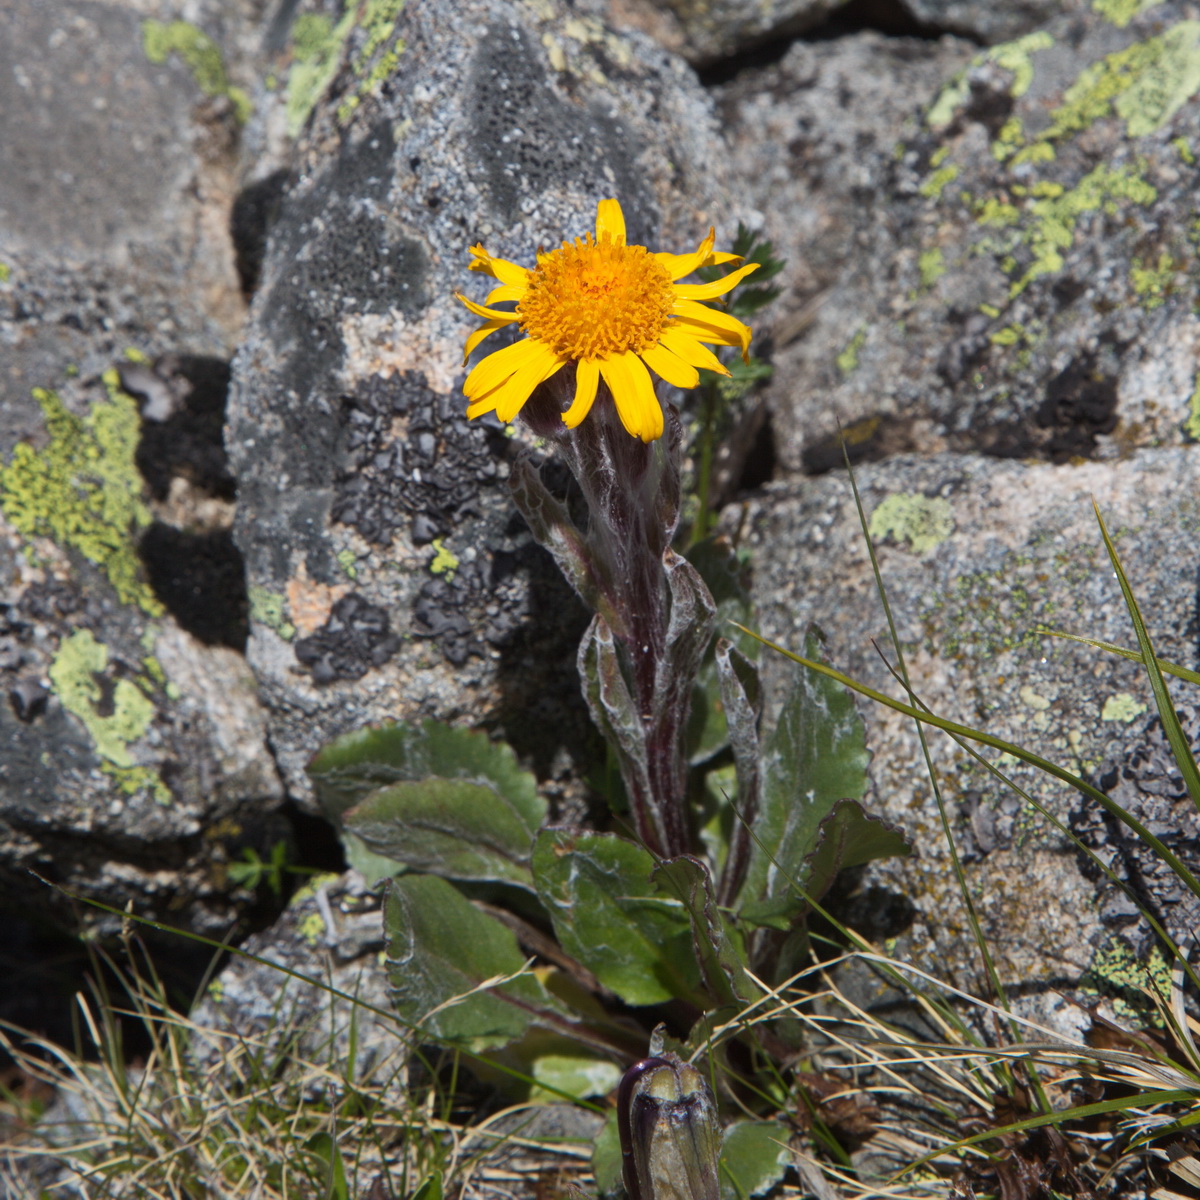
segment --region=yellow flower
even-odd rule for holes
[[[617,199],[599,202],[595,233],[548,253],[539,251],[532,270],[488,254],[480,244],[473,247],[470,268],[500,281],[482,306],[457,293],[457,299],[486,323],[467,338],[463,363],[484,339],[501,327],[517,322],[525,337],[487,356],[472,369],[464,384],[470,419],[494,410],[504,423],[511,422],[537,386],[568,364],[575,364],[575,399],[561,417],[573,429],[586,417],[596,398],[600,377],[607,385],[628,433],[648,443],[663,434],[663,414],[647,366],[672,385],[690,389],[698,384],[697,367],[730,374],[707,345],[739,346],[746,360],[752,331],[738,319],[700,303],[725,294],[759,265],[750,263],[712,283],[682,284],[676,282],[705,265],[735,261],[738,256],[713,251],[713,230],[693,254],[650,253],[645,247],[627,245],[624,217]],[[486,306],[515,301],[513,312]]]

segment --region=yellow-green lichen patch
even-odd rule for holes
[[[919,188],[920,195],[928,199],[938,200],[946,186],[960,175],[960,168],[953,164],[947,164],[938,168],[922,182]]]
[[[357,580],[357,556],[354,551],[347,548],[339,552],[336,557],[339,565],[344,573],[350,580]]]
[[[286,600],[284,596],[258,585],[251,585],[248,589],[249,616],[252,621],[265,625],[285,640],[291,640],[295,633],[295,626],[285,619]]]
[[[97,402],[85,418],[72,415],[55,392],[36,388],[33,393],[42,409],[50,441],[40,452],[28,443],[18,443],[8,464],[0,464],[0,511],[25,538],[43,536],[77,552],[102,569],[123,604],[137,604],[149,615],[161,615],[164,609],[145,582],[135,548],[135,533],[150,523],[152,516],[142,497],[143,483],[134,458],[140,434],[140,419],[135,401],[120,389],[116,371],[109,370],[104,377],[108,400]]]
[[[1117,26],[1123,28],[1139,14],[1160,4],[1164,0],[1093,0],[1092,9]]]
[[[1083,214],[1100,211],[1116,214],[1119,200],[1146,206],[1158,199],[1156,189],[1142,178],[1140,170],[1133,167],[1111,168],[1102,164],[1083,178],[1076,187],[1068,191],[1057,184],[1036,184],[1032,194],[1036,197],[1026,211],[1023,236],[1033,254],[1033,260],[1022,276],[1011,285],[1010,296],[1019,295],[1035,278],[1060,271],[1064,266],[1063,253],[1073,245],[1076,224]]]
[[[312,949],[317,947],[326,931],[325,921],[319,913],[311,913],[302,918],[298,925],[298,933]]]
[[[225,96],[233,106],[238,122],[244,124],[252,113],[252,103],[245,91],[230,84],[219,48],[212,38],[195,26],[183,21],[165,22],[149,19],[142,22],[143,51],[150,62],[162,65],[172,53],[178,55],[191,72],[197,84],[206,96]]]
[[[435,556],[428,566],[432,574],[444,574],[452,578],[454,571],[460,566],[460,561],[444,544],[442,539],[433,539],[432,546]]]
[[[338,874],[326,872],[315,875],[295,890],[289,902],[289,907],[295,907],[308,900],[313,898],[318,890],[338,881],[340,877]]]
[[[158,770],[154,768],[141,766],[123,767],[106,761],[102,766],[104,773],[114,780],[120,790],[126,795],[132,796],[141,793],[147,793],[160,805],[169,806],[174,798]]]
[[[928,498],[919,494],[901,494],[886,497],[873,512],[868,525],[869,535],[878,540],[889,538],[899,542],[907,542],[915,553],[925,553],[943,542],[954,531],[954,520],[949,502],[941,498]]]
[[[1196,164],[1196,157],[1187,138],[1182,136],[1172,139],[1171,144],[1178,154],[1181,160],[1185,165],[1192,166]]]
[[[1120,692],[1107,698],[1103,706],[1100,720],[1109,722],[1118,721],[1128,724],[1148,711],[1147,705],[1126,692]]]
[[[286,108],[288,132],[293,138],[299,133],[312,110],[337,73],[343,46],[354,26],[355,6],[350,4],[336,24],[323,13],[305,13],[296,18],[292,31],[292,62],[287,79]]]
[[[1194,378],[1194,389],[1188,401],[1188,416],[1184,424],[1184,434],[1193,441],[1200,441],[1200,373]]]
[[[359,24],[366,34],[365,43],[353,61],[352,69],[359,82],[357,88],[343,101],[338,110],[338,120],[346,121],[366,96],[374,92],[395,70],[406,47],[404,40],[398,37],[392,45],[376,58],[378,53],[394,35],[396,22],[407,0],[367,0]]]
[[[1158,36],[1134,44],[1087,67],[1064,93],[1062,103],[1051,112],[1049,127],[1038,136],[1038,143],[1017,153],[1014,162],[1035,160],[1035,147],[1073,136],[1113,113],[1125,121],[1128,137],[1144,136],[1160,129],[1200,88],[1200,21],[1184,20]]]
[[[945,272],[946,268],[943,252],[940,247],[933,247],[921,252],[918,261],[918,268],[922,287],[931,288]]]
[[[836,365],[843,375],[849,375],[859,366],[859,354],[867,335],[867,327],[864,323],[855,333],[847,344],[835,359]]]
[[[1109,998],[1114,1012],[1122,1019],[1161,1026],[1160,1008],[1155,998],[1163,999],[1171,995],[1171,965],[1156,945],[1145,959],[1138,956],[1122,941],[1113,937],[1095,953],[1089,968],[1080,982],[1080,992]]]
[[[108,666],[108,647],[96,640],[90,630],[77,630],[62,642],[49,669],[49,676],[55,693],[66,710],[79,718],[91,736],[98,754],[116,767],[133,767],[133,760],[127,746],[145,734],[154,715],[154,705],[135,684],[126,679],[108,680],[105,673]]]
[[[1130,275],[1132,287],[1144,309],[1152,310],[1162,305],[1174,289],[1178,268],[1172,256],[1166,253],[1161,253],[1155,266],[1144,266],[1140,259],[1134,258]]]
[[[10,280],[11,274],[11,269],[7,264],[0,262],[0,284],[6,283]]]
[[[1010,92],[1015,98],[1023,95],[1030,87],[1035,72],[1031,57],[1034,52],[1051,48],[1054,44],[1051,36],[1044,31],[1037,31],[1010,42],[997,45],[976,56],[965,70],[960,72],[945,86],[932,105],[926,117],[929,128],[940,129],[950,124],[959,108],[966,102],[970,92],[968,71],[988,63],[993,63],[1013,73],[1013,80]]]

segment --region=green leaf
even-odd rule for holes
[[[689,856],[682,856],[660,863],[650,876],[668,894],[674,894],[683,905],[690,919],[694,954],[708,992],[719,1005],[732,1005],[739,1009],[760,995],[760,991],[747,976],[745,950],[739,937],[730,930],[714,899],[710,874],[702,862]]]
[[[323,809],[338,824],[343,814],[377,788],[401,781],[418,781],[432,776],[490,784],[535,829],[545,819],[546,803],[538,794],[533,775],[521,768],[508,744],[491,742],[485,733],[453,727],[432,719],[416,725],[398,723],[368,727],[339,737],[319,751],[307,768]]]
[[[592,546],[572,520],[565,506],[548,492],[535,466],[524,460],[519,460],[513,465],[510,483],[513,499],[524,516],[536,540],[550,552],[564,575],[588,607],[600,613],[611,627],[620,631],[623,627],[619,611],[610,598],[614,591],[610,568],[603,557],[595,554]]]
[[[812,899],[819,900],[832,884],[837,873],[841,870],[881,858],[909,855],[911,846],[900,829],[867,813],[858,801],[842,800],[837,803],[819,827],[817,843],[806,864],[807,874],[805,888]]]
[[[655,863],[649,852],[634,843],[610,834],[575,834],[559,829],[544,829],[534,847],[532,866],[539,897],[550,916],[562,949],[589,968],[610,989],[632,1006],[654,1004],[677,998],[698,1001],[700,976],[692,945],[691,923],[680,901],[656,885],[651,878]]]
[[[764,1121],[747,1121],[730,1126],[726,1131],[719,1163],[721,1200],[742,1200],[763,1194],[780,1181],[793,1158],[787,1147],[790,1135],[788,1128],[780,1123]]]
[[[323,1200],[349,1200],[349,1189],[347,1183],[344,1163],[339,1146],[333,1137],[327,1132],[320,1132],[311,1136],[305,1143],[305,1148],[315,1156],[321,1163],[324,1176]]]
[[[528,862],[537,826],[492,786],[468,781],[433,777],[416,782],[404,781],[376,790],[342,816],[344,825],[372,851],[403,864],[406,868],[461,880],[508,883],[534,890]]]
[[[602,1197],[616,1196],[622,1189],[622,1154],[617,1116],[615,1108],[609,1115],[603,1127],[594,1142],[592,1160],[592,1169],[598,1193]]]
[[[738,891],[748,864],[751,848],[750,830],[757,819],[761,789],[759,726],[762,706],[762,690],[756,664],[723,637],[718,640],[714,660],[726,721],[726,725],[736,767],[737,801],[737,819],[733,827],[721,881],[721,896],[726,899]]]
[[[412,1200],[443,1200],[443,1182],[441,1173],[435,1173],[426,1179],[419,1187],[413,1195]]]
[[[390,881],[384,908],[384,931],[388,940],[387,967],[395,1005],[402,1018],[438,1038],[463,1045],[474,1052],[505,1045],[517,1039],[534,1023],[555,1027],[560,1025],[558,1005],[535,976],[522,972],[526,961],[511,930],[472,905],[453,885],[435,876],[409,875]],[[520,976],[478,991],[486,981],[511,976]]]
[[[793,884],[806,888],[811,867],[809,857],[817,847],[823,823],[841,799],[860,799],[866,790],[868,757],[862,723],[850,693],[827,678],[809,671],[796,673],[773,732],[764,745],[762,790],[759,813],[753,827],[756,837],[740,898],[741,906],[755,906],[787,897]],[[806,641],[807,657],[818,658],[823,638],[815,626],[810,628]],[[796,898],[796,913],[803,911],[803,902]]]
[[[564,1048],[564,1052],[542,1054],[533,1060],[531,1072],[533,1078],[542,1088],[535,1088],[531,1096],[532,1101],[561,1100],[563,1093],[578,1099],[607,1095],[619,1085],[622,1074],[621,1068],[610,1060],[589,1053],[575,1046],[571,1053]]]

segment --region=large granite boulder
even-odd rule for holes
[[[1200,819],[1169,759],[1144,672],[1132,662],[1040,633],[1044,627],[1132,647],[1137,642],[1093,514],[1094,499],[1113,533],[1159,655],[1194,668],[1197,655],[1196,533],[1200,458],[1193,448],[1140,449],[1123,460],[1073,465],[1008,462],[973,455],[903,456],[858,467],[857,480],[915,693],[937,714],[1027,748],[1108,791],[1197,871]],[[1067,829],[1112,866],[1182,945],[1190,939],[1198,905],[1151,850],[1083,795],[1008,755],[985,755],[1064,825],[1059,829],[936,730],[929,735],[933,758],[967,879],[1002,980],[1043,1016],[1070,1025],[1081,1013],[1062,1006],[1060,990],[1113,984],[1105,973],[1150,956],[1154,938],[1134,907],[1069,840]],[[896,661],[848,479],[841,471],[813,480],[774,485],[751,505],[750,533],[763,633],[796,650],[810,620],[824,628],[828,661],[861,682],[902,700],[904,692],[884,663]],[[986,990],[913,721],[879,704],[864,703],[875,808],[907,829],[917,846],[912,858],[875,864],[863,882],[860,915],[877,937],[892,934],[884,914],[908,913],[896,953],[958,985]],[[1196,701],[1182,685],[1177,692],[1185,722],[1196,737]],[[777,679],[786,660],[767,657]]]
[[[227,230],[245,95],[235,87],[216,38],[242,43],[255,6],[230,2],[194,6],[206,28],[175,21],[166,7],[65,0],[62,4],[9,6],[0,47],[0,108],[15,116],[0,129],[0,557],[0,899],[5,909],[75,923],[66,899],[36,883],[29,871],[119,909],[132,900],[136,909],[213,933],[225,931],[247,895],[231,888],[223,865],[247,846],[264,852],[289,833],[277,814],[284,793],[269,753],[256,685],[240,651],[246,635],[245,589],[239,557],[229,534],[234,488],[221,440],[228,359],[245,311]],[[85,918],[111,928],[117,919],[85,911]]]
[[[1131,9],[1108,5],[1056,19],[1010,43],[968,54],[962,46],[880,43],[865,35],[818,48],[798,44],[780,64],[729,85],[722,97],[737,171],[793,265],[795,322],[780,318],[776,376],[770,392],[779,452],[787,470],[820,471],[840,460],[834,441],[838,422],[848,427],[856,456],[949,449],[1012,457],[1117,457],[1140,445],[1183,444],[1200,429],[1196,358],[1200,325],[1195,314],[1195,152],[1200,136],[1200,28],[1187,6],[1168,2]],[[911,94],[872,126],[855,98],[883,95],[888,85],[870,79],[870,62],[911,82]],[[852,130],[856,136],[853,162],[840,165]],[[821,190],[832,176],[833,203]]]
[[[709,102],[685,65],[639,34],[620,35],[555,3],[530,6],[474,0],[468,3],[408,5],[385,37],[350,31],[341,70],[313,108],[271,232],[247,334],[237,356],[226,444],[240,485],[236,535],[248,569],[251,627],[248,654],[271,714],[271,743],[292,795],[309,798],[305,763],[331,737],[370,722],[426,716],[495,728],[534,764],[550,791],[576,783],[594,738],[579,695],[574,656],[586,615],[513,509],[505,479],[522,438],[492,421],[466,422],[461,388],[461,345],[474,320],[452,296],[458,288],[479,299],[487,292],[466,270],[469,246],[481,240],[492,253],[529,262],[534,248],[590,228],[599,198],[620,196],[635,241],[682,250],[729,216],[722,151]]]

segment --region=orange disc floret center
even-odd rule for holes
[[[637,354],[655,344],[666,326],[676,299],[669,273],[644,247],[620,244],[605,238],[597,244],[589,233],[587,240],[579,240],[543,257],[531,273],[526,290],[517,307],[521,328],[526,334],[571,360],[602,359],[632,351]]]

